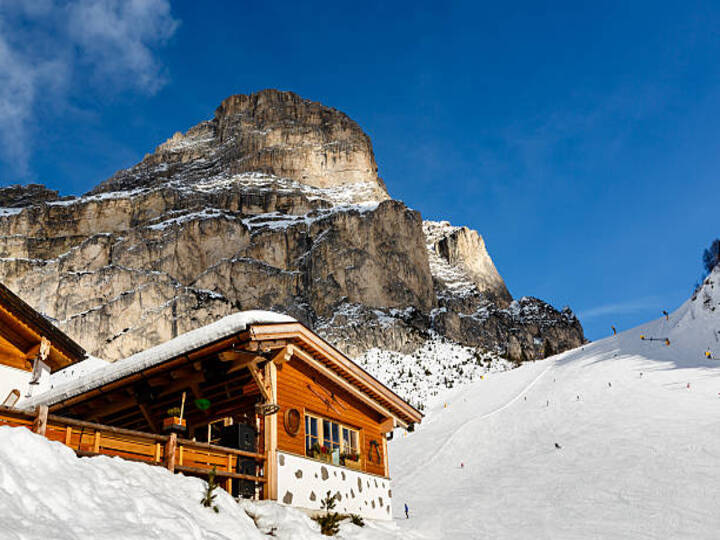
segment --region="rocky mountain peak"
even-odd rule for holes
[[[136,166],[119,172],[90,192],[97,193],[151,187],[163,182],[178,182],[187,185],[210,178],[243,180],[242,175],[256,173],[294,181],[307,186],[324,189],[349,186],[376,201],[387,200],[389,196],[382,180],[379,176],[370,139],[354,121],[340,111],[303,98],[294,93],[269,89],[248,95],[234,95],[225,99],[216,110],[214,118],[196,125],[184,133],[176,133]]]
[[[438,287],[457,295],[467,295],[473,293],[478,293],[504,307],[508,306],[512,298],[502,278],[498,272],[486,248],[484,240],[478,232],[466,227],[452,226],[448,221],[438,222],[425,220],[423,224],[431,268]]]
[[[18,184],[0,188],[0,207],[5,208],[20,208],[43,202],[55,201],[60,198],[58,191],[52,190],[41,184],[16,185]]]
[[[0,189],[0,280],[95,355],[114,361],[241,310],[264,309],[288,313],[307,324],[362,364],[373,354],[383,364],[391,350],[395,355],[398,388],[415,388],[418,354],[443,367],[433,380],[452,385],[452,377],[478,373],[490,362],[533,360],[582,344],[583,330],[571,311],[560,312],[538,299],[526,297],[513,301],[478,232],[444,222],[423,221],[419,213],[390,198],[377,172],[370,139],[346,114],[288,92],[266,90],[254,94],[230,96],[218,107],[213,118],[173,136],[135,166],[119,172],[82,197],[63,197],[39,185]]]

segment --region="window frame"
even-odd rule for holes
[[[309,455],[308,440],[309,436],[316,440],[320,446],[326,446],[325,441],[324,422],[328,422],[330,425],[331,436],[329,440],[333,445],[332,436],[332,425],[335,424],[338,428],[338,447],[341,455],[352,452],[356,454],[360,457],[360,436],[361,430],[336,420],[313,413],[306,410],[304,413],[305,420],[304,424],[305,432],[305,453],[306,457],[312,457]],[[347,429],[350,435],[355,434],[356,447],[348,446],[346,447],[343,435],[343,429]],[[308,423],[308,419],[314,419],[317,423],[317,436],[309,435],[307,429]],[[333,448],[328,448],[331,452]]]

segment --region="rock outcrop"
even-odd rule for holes
[[[355,122],[342,112],[302,98],[294,93],[267,90],[251,95],[234,95],[224,100],[215,112],[214,118],[193,127],[184,134],[178,132],[135,167],[121,171],[97,187],[92,193],[125,190],[159,185],[168,179],[181,177],[186,182],[199,181],[218,174],[232,175],[253,172],[289,179],[318,188],[363,187],[359,197],[380,200],[389,199],[384,183],[379,177],[370,139]]]
[[[582,326],[568,309],[560,312],[533,297],[514,302],[486,250],[482,237],[470,229],[423,221],[419,213],[390,198],[378,173],[370,141],[356,123],[340,112],[290,93],[267,90],[248,96],[231,96],[220,105],[213,118],[171,138],[136,166],[119,172],[82,197],[64,198],[40,185],[0,189],[0,280],[85,346],[94,355],[116,360],[242,309],[269,309],[287,312],[319,331],[353,357],[375,348],[411,353],[429,339],[443,338],[519,361],[543,357],[583,343]]]

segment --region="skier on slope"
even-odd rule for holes
[[[669,320],[669,315],[667,311],[665,310],[662,311],[662,312],[666,319],[667,320]]]
[[[615,335],[617,334],[616,329],[614,325],[611,326],[611,328],[614,336]]]
[[[409,509],[407,503],[404,504],[404,509],[406,517],[406,519],[409,519]]]

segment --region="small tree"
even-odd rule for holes
[[[339,530],[339,525],[342,518],[338,513],[334,511],[336,500],[336,495],[332,495],[329,490],[326,497],[321,502],[321,508],[326,512],[322,515],[318,515],[312,518],[320,525],[322,534],[328,536],[334,536]]]
[[[717,265],[720,264],[720,238],[716,238],[711,244],[710,247],[704,250],[703,255],[703,264],[706,274],[710,274]]]
[[[217,496],[215,490],[219,487],[216,480],[216,467],[213,467],[212,471],[210,471],[207,485],[205,494],[201,502],[204,507],[212,508],[214,512],[219,513],[219,508],[214,503]]]

